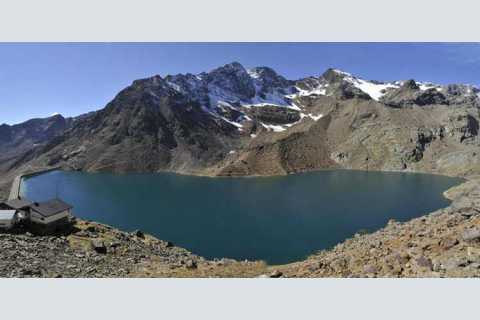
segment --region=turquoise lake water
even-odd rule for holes
[[[57,196],[74,206],[74,213],[77,217],[108,224],[127,231],[139,229],[210,259],[223,257],[254,260],[260,259],[274,265],[302,259],[318,250],[329,248],[362,230],[374,231],[382,227],[391,219],[405,221],[448,205],[449,201],[442,196],[443,191],[460,183],[462,179],[423,174],[372,172],[337,170],[315,172],[277,177],[213,178],[177,175],[169,173],[147,174],[126,174],[90,173],[55,171],[25,179],[22,185],[22,194],[32,200],[41,201]]]

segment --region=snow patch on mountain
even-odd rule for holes
[[[302,119],[306,117],[308,117],[315,121],[317,121],[323,117],[323,114],[321,114],[315,115],[311,113],[307,114],[303,113],[300,113],[301,120]]]
[[[329,83],[322,81],[318,78],[312,78],[305,79],[301,85],[297,84],[295,87],[296,92],[287,96],[288,98],[293,99],[304,96],[321,95],[326,95],[328,86],[329,88]]]
[[[334,72],[341,75],[348,77],[355,77],[352,74],[339,69],[333,69]]]
[[[300,88],[297,87],[299,93],[291,95],[292,99],[293,98],[300,96],[322,95],[326,95],[326,91],[328,86],[328,84],[319,84],[317,87],[310,90],[304,90]]]
[[[400,86],[395,83],[389,83],[365,80],[361,78],[353,76],[352,74],[336,69],[334,71],[344,76],[343,80],[352,84],[357,88],[367,94],[373,99],[377,101],[386,93],[387,89],[393,88],[397,88]]]
[[[266,124],[262,122],[261,121],[261,125],[269,131],[277,132],[281,132],[286,131],[288,127],[285,125],[278,125]]]
[[[286,95],[278,91],[275,91],[271,93],[267,93],[263,95],[263,97],[259,95],[259,89],[256,85],[256,94],[254,98],[249,102],[251,103],[246,103],[243,105],[250,106],[259,106],[272,105],[286,107],[290,107],[291,105],[287,99],[286,100]]]
[[[419,90],[425,91],[431,89],[435,89],[440,92],[441,90],[442,92],[443,88],[442,86],[427,82],[418,82],[416,81],[417,86],[421,89]]]
[[[373,99],[377,101],[385,94],[387,89],[392,88],[397,88],[399,87],[395,85],[390,83],[376,83],[368,81],[361,79],[357,79],[354,83],[355,87],[356,87],[366,93]]]
[[[261,125],[269,131],[278,132],[282,132],[287,130],[287,129],[292,127],[302,122],[305,118],[309,118],[316,122],[317,121],[323,117],[323,114],[318,114],[316,115],[311,113],[305,114],[307,113],[300,113],[300,119],[297,121],[290,123],[280,125],[268,124],[261,122]]]
[[[251,78],[256,79],[260,78],[260,73],[255,69],[250,69],[248,70],[247,71],[247,72],[250,76]]]

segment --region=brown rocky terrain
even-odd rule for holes
[[[208,261],[166,241],[162,241],[138,231],[130,233],[121,231],[106,225],[78,220],[75,225],[73,232],[64,235],[46,236],[37,236],[24,231],[17,234],[0,233],[0,277],[151,277],[185,277],[189,276],[204,277],[254,276],[267,268],[263,262],[239,262],[227,259]]]

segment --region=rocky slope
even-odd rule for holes
[[[225,277],[241,275],[248,276],[253,276],[267,269],[264,263],[258,262],[239,262],[227,259],[208,261],[166,241],[162,241],[138,231],[130,233],[124,232],[102,224],[78,220],[72,233],[53,236],[36,236],[29,233],[21,232],[17,234],[0,234],[0,277],[105,277],[189,277],[212,276]]]
[[[66,119],[60,115],[56,115],[51,117],[42,119],[33,119],[20,124],[14,125],[0,124],[0,163],[5,163],[17,157],[23,153],[41,145],[64,133],[66,129],[72,125],[72,119]]]

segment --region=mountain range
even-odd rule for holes
[[[33,168],[61,167],[69,170],[127,172],[146,172],[169,171],[188,174],[220,176],[277,175],[328,168],[432,172],[449,175],[465,176],[480,172],[479,147],[480,90],[476,86],[459,84],[443,85],[407,80],[388,82],[366,80],[338,69],[329,69],[319,76],[313,76],[297,80],[288,80],[269,67],[244,68],[240,63],[235,62],[198,74],[159,75],[137,80],[117,94],[103,109],[73,118],[65,118],[59,115],[44,119],[33,119],[19,125],[0,125],[0,173],[17,173]]]

